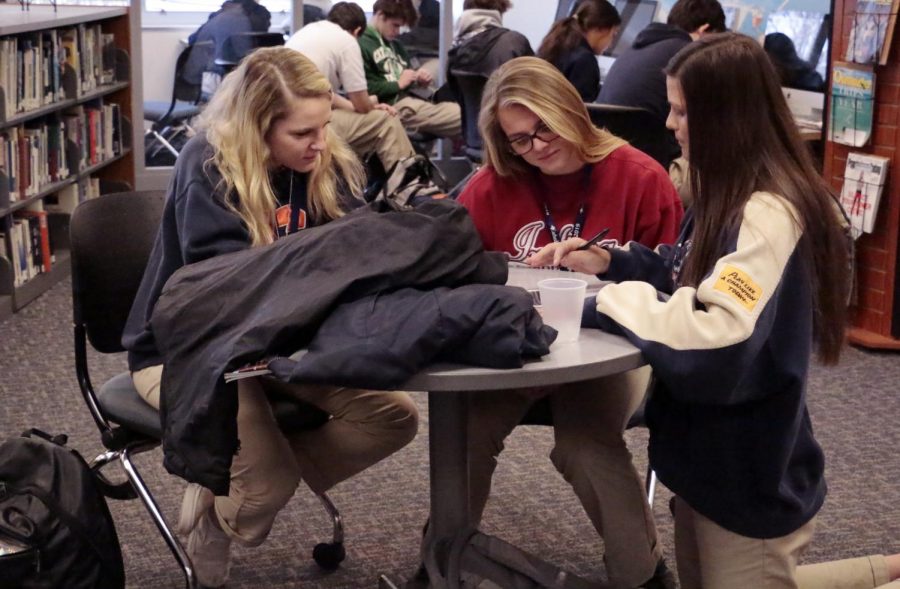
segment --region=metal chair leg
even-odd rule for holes
[[[317,494],[317,496],[333,521],[333,543],[343,543],[344,539],[344,532],[341,515],[339,511],[330,499],[325,493]]]
[[[316,545],[313,551],[313,557],[316,563],[325,570],[335,570],[346,557],[346,552],[343,544],[344,534],[342,520],[340,513],[326,494],[316,494],[333,520],[333,538],[331,543],[320,543]]]
[[[657,478],[654,470],[648,465],[645,487],[646,492],[648,501],[652,508],[654,499],[657,482]]]
[[[198,589],[199,585],[190,559],[181,544],[174,535],[166,523],[156,503],[139,473],[131,460],[130,449],[127,448],[118,453],[123,469],[132,485],[146,508],[171,551],[181,567],[185,577],[185,589]]]
[[[155,138],[159,142],[164,146],[177,158],[179,153],[161,134],[154,130],[152,130],[151,133]]]

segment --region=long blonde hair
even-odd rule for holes
[[[274,236],[272,223],[277,201],[270,177],[272,163],[266,135],[276,121],[288,113],[292,98],[324,98],[330,101],[332,89],[328,81],[310,60],[297,51],[283,47],[260,48],[244,59],[236,69],[226,77],[202,115],[201,125],[214,152],[208,163],[216,167],[221,175],[226,204],[236,212],[249,229],[252,246],[270,244]],[[345,143],[327,127],[325,147],[310,175],[308,186],[308,202],[311,216],[317,220],[332,220],[342,215],[338,183],[339,178],[353,196],[361,194],[364,178],[363,169],[358,159]]]
[[[497,114],[500,108],[515,105],[523,106],[537,115],[549,129],[577,147],[583,160],[590,163],[598,162],[626,142],[625,141],[593,125],[578,92],[556,67],[537,57],[519,57],[505,63],[491,75],[484,88],[479,119],[479,127],[483,138],[485,150],[485,163],[490,166],[501,176],[509,176],[528,172],[531,168],[525,161],[510,150],[507,137],[500,125]]]

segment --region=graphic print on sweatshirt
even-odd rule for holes
[[[514,235],[511,246],[510,261],[522,262],[528,257],[540,250],[543,246],[536,245],[543,231],[547,231],[544,221],[538,220],[526,224],[517,230]],[[565,224],[560,229],[560,239],[564,240],[574,236],[574,224]],[[598,245],[605,246],[615,247],[619,245],[617,240],[611,238],[600,241]],[[586,236],[582,233],[579,237],[588,238],[591,236]]]
[[[282,205],[276,209],[275,215],[276,227],[276,232],[278,237],[283,237],[289,234],[303,229],[307,227],[307,215],[305,210],[301,208],[296,209],[296,227],[291,231],[291,205]]]

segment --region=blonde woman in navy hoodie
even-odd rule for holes
[[[346,145],[330,131],[332,88],[313,63],[297,51],[282,47],[256,50],[227,77],[204,112],[203,132],[190,140],[179,156],[168,192],[161,228],[123,337],[135,386],[146,402],[158,408],[163,361],[148,323],[165,281],[183,265],[247,248],[263,247],[282,237],[330,221],[344,214],[361,190],[363,176],[360,163]],[[231,542],[255,547],[264,541],[280,509],[287,503],[302,479],[319,494],[400,449],[414,437],[417,429],[417,410],[407,394],[317,386],[283,386],[278,389],[319,407],[333,417],[327,424],[312,431],[286,436],[277,426],[264,391],[275,385],[257,377],[239,381],[237,427],[241,451],[232,459],[229,495],[216,497],[207,489],[191,483],[185,492],[179,524],[180,533],[188,534],[187,549],[201,585],[219,588],[228,580]]]

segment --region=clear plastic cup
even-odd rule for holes
[[[586,292],[587,283],[583,280],[571,278],[552,278],[543,280],[537,283],[541,299],[541,313],[544,323],[549,325],[558,331],[556,342],[561,343],[573,342],[577,340],[580,332],[582,311]]]

